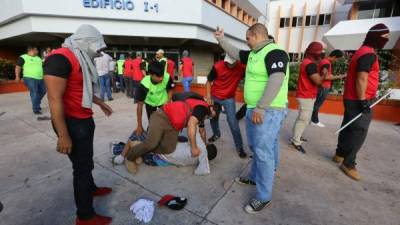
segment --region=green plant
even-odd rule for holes
[[[15,65],[12,61],[0,58],[0,79],[7,79],[5,80],[15,79],[15,76],[14,71]]]
[[[288,89],[294,91],[297,89],[297,82],[299,74],[300,68],[300,64],[298,63],[291,63],[289,68],[290,74],[288,85]]]
[[[346,74],[347,72],[349,59],[342,58],[342,59],[337,60],[336,62],[332,64],[332,74],[335,75]],[[343,94],[344,88],[344,79],[340,79],[342,80],[334,80],[332,83],[332,87],[330,92],[334,94]]]

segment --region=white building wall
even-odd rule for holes
[[[84,7],[83,0],[68,0],[67,4],[65,0],[0,0],[3,4],[0,8],[0,40],[33,32],[62,33],[73,33],[79,25],[85,23],[94,25],[105,35],[156,37],[161,37],[196,39],[216,43],[213,36],[213,32],[217,26],[223,26],[226,32],[226,36],[237,46],[241,48],[246,48],[245,39],[245,33],[248,27],[244,24],[222,10],[203,0],[160,0],[148,1],[154,3],[158,3],[159,13],[153,11],[145,12],[144,7],[144,0],[134,0],[135,6],[133,11],[123,10],[95,8],[88,8]],[[241,1],[241,5],[247,5],[248,8],[257,13],[255,6],[248,1]]]
[[[268,18],[267,19],[268,23],[267,26],[269,33],[278,38],[278,43],[286,49],[287,47],[287,40],[289,37],[289,30],[291,30],[290,35],[290,42],[288,52],[299,53],[299,43],[301,39],[301,27],[291,27],[279,28],[280,18],[297,17],[303,17],[304,13],[304,7],[306,4],[306,11],[305,15],[317,15],[319,10],[319,14],[331,14],[335,9],[333,8],[335,0],[280,0],[278,1],[270,1],[267,14]],[[317,26],[305,26],[300,51],[304,52],[309,43],[315,40],[314,39]],[[331,27],[331,25],[319,25],[315,41],[322,41],[323,34],[327,32]],[[340,9],[344,12],[348,8],[341,8],[339,1],[335,4],[340,6],[334,7]],[[338,18],[343,18],[344,13],[341,13]],[[279,35],[275,34],[278,29],[279,31]],[[280,8],[280,17],[278,17],[279,13],[279,6]],[[336,14],[334,18],[336,21]],[[302,19],[305,20],[305,17]]]

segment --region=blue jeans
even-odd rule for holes
[[[318,115],[320,107],[321,107],[329,93],[330,89],[331,88],[319,88],[316,100],[314,104],[314,108],[313,109],[311,121],[315,123],[319,123],[319,119]]]
[[[253,153],[253,157],[250,175],[250,179],[256,183],[256,199],[264,202],[272,200],[272,191],[275,172],[279,164],[279,141],[280,131],[284,120],[287,114],[287,109],[279,110],[269,109],[265,110],[264,119],[262,124],[255,124],[251,121],[252,117],[253,109],[248,109],[246,113],[246,127],[249,146],[250,149]]]
[[[107,93],[108,100],[110,100],[112,98],[111,93],[111,75],[107,74],[101,76],[99,76],[100,84],[100,97],[103,101],[105,93]]]
[[[192,77],[185,77],[182,79],[182,83],[184,87],[184,92],[189,92],[190,90],[190,85],[193,79]]]
[[[41,110],[40,104],[42,99],[46,93],[46,88],[43,79],[37,79],[25,77],[23,78],[24,82],[24,83],[29,90],[32,104],[32,108],[33,112],[40,112]]]
[[[118,74],[119,89],[123,92],[125,92],[125,84],[124,79],[122,74]]]
[[[223,106],[225,110],[227,117],[228,124],[237,150],[243,149],[243,143],[239,125],[238,121],[236,118],[236,106],[234,98],[231,98],[223,100],[217,99],[216,97],[212,97],[214,102]],[[214,135],[221,136],[221,133],[219,127],[219,113],[218,111],[216,116],[210,120],[211,127]]]

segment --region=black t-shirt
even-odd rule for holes
[[[357,61],[356,73],[357,72],[367,72],[369,73],[375,61],[375,57],[376,57],[374,54],[370,53],[371,54],[366,54],[360,57]]]
[[[215,80],[217,75],[216,72],[216,70],[214,66],[213,66],[207,77],[207,80],[211,82]]]
[[[275,49],[270,52],[265,56],[264,61],[266,68],[267,72],[269,76],[275,73],[279,73],[281,72],[285,74],[286,74],[286,70],[289,60],[288,56],[285,51],[279,49]],[[247,64],[250,51],[243,51],[243,50],[239,52],[239,56],[240,60],[243,64]]]
[[[200,105],[195,107],[194,108],[192,112],[192,116],[196,117],[199,122],[199,127],[204,127],[204,121],[206,117],[208,114],[208,108],[204,106]]]
[[[51,75],[63,78],[68,79],[69,76],[72,70],[72,66],[68,59],[64,56],[60,54],[55,54],[48,57],[47,58],[44,63],[43,69],[45,75]]]
[[[16,65],[22,67],[23,66],[25,62],[23,58],[21,57],[19,57],[16,63]]]
[[[135,92],[135,100],[138,101],[143,102],[146,98],[147,94],[149,90],[150,89],[146,88],[143,84],[140,84],[137,88]],[[172,79],[169,79],[166,89],[167,89],[167,91],[174,88],[174,81],[173,83]]]
[[[310,77],[312,75],[317,73],[318,75],[318,69],[316,64],[315,63],[311,63],[307,65],[305,69],[307,76]]]

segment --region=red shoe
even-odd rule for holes
[[[106,187],[99,187],[93,192],[93,196],[96,197],[105,196],[111,193],[112,192],[112,188]]]
[[[113,218],[99,215],[96,215],[96,216],[89,220],[81,220],[77,218],[76,221],[76,225],[107,225],[111,224]]]

